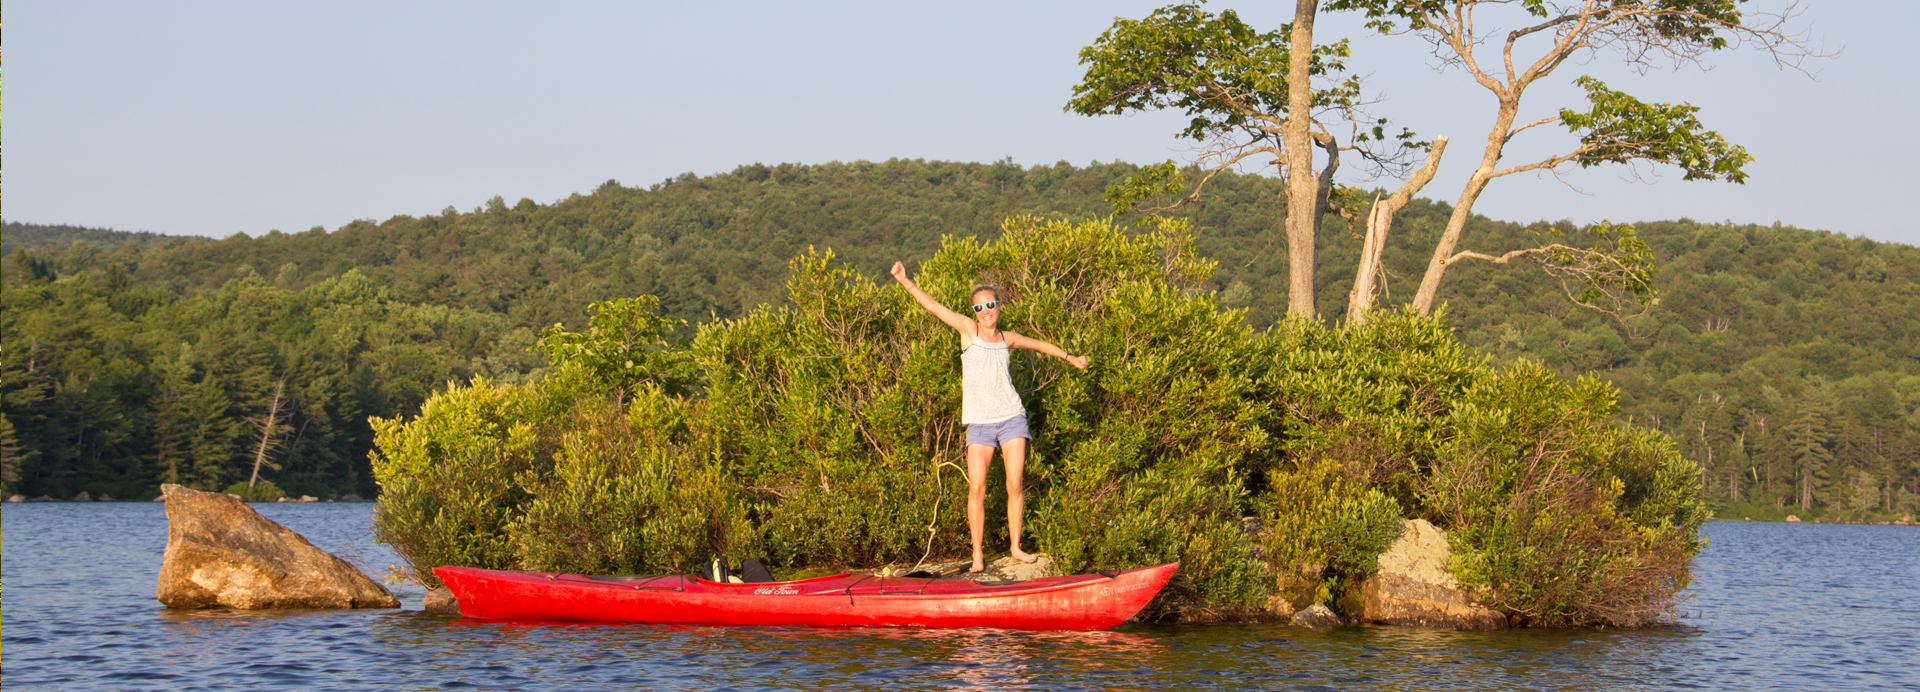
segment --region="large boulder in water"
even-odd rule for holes
[[[161,486],[169,525],[168,540],[155,594],[167,607],[187,609],[225,607],[241,609],[313,608],[398,608],[400,602],[385,588],[347,562],[320,549],[295,532],[265,518],[239,500],[226,494],[202,492],[171,484]]]
[[[1460,588],[1456,579],[1448,570],[1449,546],[1444,533],[1425,520],[1402,521],[1400,535],[1386,552],[1379,556],[1379,570],[1361,583],[1361,593],[1364,604],[1358,619],[1376,623],[1462,629],[1499,629],[1506,626],[1506,618],[1498,612],[1478,605],[1472,594]]]

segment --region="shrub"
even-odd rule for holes
[[[275,502],[285,496],[282,490],[269,481],[261,481],[251,486],[244,482],[234,483],[222,492],[230,495],[234,495],[247,502]]]
[[[686,400],[668,395],[657,385],[643,384],[630,392],[630,403],[624,409],[607,400],[578,411],[572,425],[560,433],[552,473],[539,479],[522,513],[507,527],[508,540],[520,568],[543,571],[594,574],[670,573],[691,571],[714,556],[756,552],[757,540],[742,495],[718,465],[686,443],[685,420],[696,413]]]
[[[499,385],[477,377],[470,386],[451,385],[447,391],[429,397],[414,420],[372,418],[376,448],[370,461],[382,491],[375,513],[375,536],[392,547],[424,585],[438,585],[430,569],[447,563],[504,570],[516,566],[506,529],[532,495],[528,487],[551,465],[552,430],[573,403],[559,377],[522,385]]]
[[[1377,559],[1399,533],[1400,505],[1382,491],[1346,477],[1338,460],[1319,458],[1294,471],[1276,469],[1271,474],[1268,492],[1257,502],[1262,526],[1262,545],[1274,591],[1297,608],[1328,600],[1356,585],[1360,579],[1377,570]]]
[[[1675,451],[1671,439],[1652,431],[1621,429],[1607,419],[1615,411],[1616,393],[1592,377],[1568,385],[1539,363],[1523,360],[1468,390],[1454,415],[1459,435],[1438,458],[1429,492],[1430,505],[1451,529],[1455,573],[1465,587],[1484,590],[1484,600],[1497,609],[1541,625],[1641,625],[1667,615],[1687,581],[1689,561],[1702,545],[1697,531],[1708,515],[1696,494],[1697,467]]]

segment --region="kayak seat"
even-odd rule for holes
[[[721,583],[729,583],[731,574],[724,556],[712,560],[703,567],[698,577],[706,580]]]
[[[751,558],[743,558],[740,567],[740,577],[743,583],[764,583],[776,581],[770,571],[763,563]]]
[[[703,579],[723,583],[764,583],[776,581],[770,571],[763,563],[751,558],[743,558],[737,572],[730,570],[725,558],[716,558],[703,567],[698,576]]]

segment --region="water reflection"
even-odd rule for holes
[[[555,666],[507,665],[515,676],[567,677],[607,672],[613,652],[627,652],[620,671],[636,680],[664,684],[686,677],[702,678],[727,670],[731,684],[761,684],[798,689],[833,689],[888,680],[890,686],[924,684],[933,687],[969,686],[996,689],[1054,689],[1061,681],[1106,673],[1137,675],[1150,671],[1149,663],[1163,659],[1165,646],[1160,637],[1138,632],[1008,632],[992,630],[933,630],[910,628],[822,628],[728,627],[455,619],[436,622],[423,617],[399,637],[408,642],[432,630],[421,643],[488,661],[553,660]],[[461,675],[501,672],[487,667],[469,665],[448,670]]]

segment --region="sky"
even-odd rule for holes
[[[494,196],[552,202],[612,180],[646,186],[688,171],[705,176],[753,163],[912,159],[1035,164],[1188,160],[1195,143],[1176,137],[1185,119],[1175,111],[1089,118],[1062,111],[1084,71],[1076,56],[1118,17],[1142,18],[1164,2],[790,3],[466,2],[184,3],[12,0],[6,86],[6,220],[214,236],[338,227],[354,220],[475,208]],[[1576,168],[1558,177],[1520,174],[1495,181],[1474,209],[1497,220],[1633,221],[1674,219],[1791,225],[1920,246],[1920,215],[1892,203],[1920,189],[1920,145],[1905,129],[1920,109],[1920,2],[1806,3],[1797,26],[1831,56],[1791,71],[1752,49],[1717,52],[1703,66],[1636,73],[1610,52],[1564,66],[1527,94],[1523,119],[1584,103],[1571,81],[1589,73],[1644,100],[1692,103],[1705,123],[1755,155],[1747,184],[1683,181],[1674,169]],[[1427,45],[1417,38],[1372,36],[1352,15],[1325,14],[1318,23],[1319,40],[1353,39],[1352,69],[1366,78],[1375,114],[1451,143],[1439,175],[1421,195],[1452,202],[1477,163],[1495,112],[1493,97],[1459,70],[1437,71]],[[1573,146],[1566,131],[1538,127],[1514,140],[1504,164],[1531,161]],[[1263,30],[1291,20],[1290,2],[1213,2]],[[1748,11],[1776,8],[1785,0],[1755,0]],[[1397,186],[1348,174],[1352,184]]]

